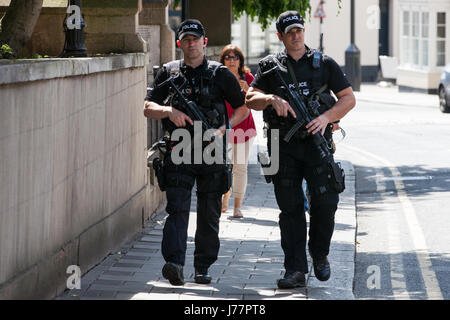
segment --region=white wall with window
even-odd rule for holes
[[[450,0],[397,0],[397,22],[399,26],[399,45],[398,49],[399,57],[399,63],[397,83],[400,88],[424,90],[430,92],[436,91],[440,73],[441,73],[445,65],[450,62],[450,44],[447,35],[450,35]]]
[[[256,21],[252,22],[246,15],[242,15],[239,20],[232,22],[232,43],[237,45],[242,49],[247,59],[246,64],[257,64],[260,58],[270,53],[278,52],[284,48],[282,42],[278,40],[276,33],[275,21],[262,33],[261,27]],[[341,9],[336,1],[325,1],[324,8],[326,16],[323,20],[323,40],[324,52],[335,60],[341,66],[345,66],[345,52],[350,44],[350,0],[343,0]],[[362,1],[355,1],[356,10],[355,21],[355,41],[358,47],[361,51],[361,66],[378,66],[378,31],[379,25],[376,23],[379,18],[379,12],[374,12],[374,7],[378,6],[379,0],[366,0]],[[313,16],[320,0],[311,0],[311,16],[307,15],[305,18],[305,41],[308,46],[312,48],[319,48],[320,30],[320,19]]]
[[[407,66],[413,66],[422,69],[427,69],[429,66],[429,12],[411,11],[404,10],[406,11],[402,11],[402,19],[401,23],[402,27],[401,42],[401,64]]]

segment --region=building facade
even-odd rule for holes
[[[324,53],[334,58],[341,67],[345,67],[345,52],[350,44],[350,0],[342,0],[342,7],[338,7],[338,2],[334,0],[325,1],[323,8],[325,14],[322,25],[319,18],[313,17],[321,0],[311,0],[311,15],[305,16],[305,43],[312,48],[319,48],[321,30],[323,34],[323,49]],[[379,0],[355,1],[355,42],[361,52],[362,80],[367,82],[376,81],[378,74],[378,56],[380,16],[378,8]],[[251,21],[248,16],[244,15],[238,20],[232,23],[232,42],[242,48],[247,58],[247,63],[254,69],[260,57],[283,49],[283,43],[277,39],[275,21],[263,32],[259,23]]]
[[[395,27],[395,31],[392,36],[393,49],[391,55],[398,57],[399,63],[397,71],[397,83],[401,91],[415,91],[432,93],[436,93],[440,76],[446,64],[450,63],[450,40],[447,38],[450,33],[450,25],[449,21],[450,13],[450,0],[396,0],[392,1],[393,23]]]
[[[450,12],[450,0],[361,0],[355,2],[355,43],[361,53],[361,69],[363,82],[372,82],[380,80],[383,76],[380,69],[380,56],[389,56],[394,63],[396,81],[400,91],[412,91],[436,93],[439,77],[446,64],[450,62],[449,18]],[[310,16],[305,17],[305,41],[311,48],[319,48],[321,30],[323,34],[323,45],[324,53],[332,56],[343,69],[345,65],[345,52],[350,44],[350,10],[351,0],[342,0],[342,7],[338,6],[337,1],[327,0],[323,6],[325,16],[321,27],[320,19],[313,16],[321,0],[311,0],[312,11]],[[259,58],[282,49],[282,44],[276,36],[275,21],[263,32],[261,26],[244,15],[238,20],[232,23],[232,42],[242,48],[247,58],[247,63],[255,70]]]

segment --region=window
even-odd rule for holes
[[[425,67],[429,65],[429,12],[409,11],[403,11],[402,16],[401,46],[401,63],[406,64],[410,64],[422,67]]]
[[[411,51],[409,46],[410,28],[410,16],[409,12],[405,11],[404,13],[403,11],[403,18],[402,25],[403,23],[402,30],[402,50],[401,59],[403,63],[410,63],[410,53]]]
[[[413,64],[418,65],[419,63],[419,12],[413,12],[412,15],[412,25],[411,23],[412,31],[411,38],[412,42],[412,46]]]
[[[421,36],[421,49],[422,59],[421,63],[424,67],[429,65],[428,60],[428,41],[429,34],[428,36],[429,24],[429,13],[427,12],[422,12]]]
[[[445,64],[446,57],[445,56],[445,48],[446,26],[446,13],[444,12],[438,12],[437,15],[437,27],[436,34],[437,38],[436,43],[437,61],[436,65],[439,66],[444,66]]]

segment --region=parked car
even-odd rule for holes
[[[438,90],[439,97],[440,109],[443,113],[450,113],[450,64],[447,64],[444,70],[441,75]]]

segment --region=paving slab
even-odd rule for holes
[[[342,161],[347,178],[347,190],[339,196],[341,200],[335,216],[336,227],[333,236],[329,258],[332,270],[332,278],[326,282],[321,282],[316,279],[312,270],[307,276],[307,287],[290,290],[279,290],[275,282],[284,275],[284,257],[280,242],[280,233],[278,223],[279,212],[273,192],[273,185],[266,183],[257,165],[249,165],[248,193],[243,208],[244,219],[230,219],[232,210],[222,214],[220,220],[220,232],[221,246],[218,259],[209,270],[213,280],[210,285],[201,285],[194,283],[193,253],[195,248],[194,239],[196,223],[195,205],[192,207],[191,216],[189,220],[186,262],[184,270],[185,282],[184,286],[173,286],[162,277],[161,270],[165,262],[161,254],[162,229],[166,218],[166,212],[159,213],[149,221],[139,236],[108,256],[105,260],[82,277],[82,289],[66,291],[58,299],[70,300],[91,299],[142,300],[263,300],[354,299],[352,288],[354,272],[355,232],[356,227],[354,185],[354,170],[350,162]],[[229,199],[232,207],[233,199]]]

